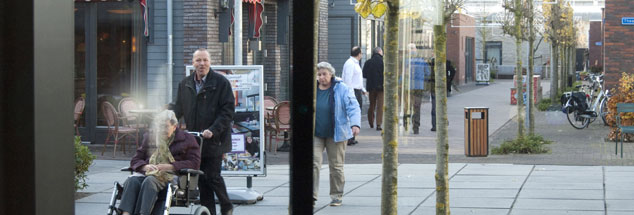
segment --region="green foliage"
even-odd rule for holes
[[[492,154],[507,154],[511,153],[516,154],[532,154],[549,153],[550,149],[545,145],[552,144],[552,141],[546,140],[542,137],[538,135],[526,135],[528,136],[523,136],[516,138],[518,139],[504,141],[499,147],[494,147],[492,150]]]
[[[600,66],[593,66],[590,68],[590,72],[594,74],[599,74],[603,72],[603,68]]]
[[[545,111],[550,107],[551,103],[551,102],[550,98],[544,98],[546,99],[542,99],[538,104],[537,108],[541,111]]]
[[[490,76],[489,76],[491,80],[496,78],[497,76],[497,70],[491,69],[490,72]]]
[[[86,174],[93,161],[96,157],[92,154],[87,146],[82,145],[80,136],[75,136],[74,144],[75,148],[75,191],[80,190],[85,188],[89,185],[86,182],[87,175]]]

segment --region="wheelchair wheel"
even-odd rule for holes
[[[194,213],[194,215],[211,215],[210,211],[204,206],[201,205],[201,206],[196,209]]]

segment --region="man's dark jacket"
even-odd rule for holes
[[[204,140],[202,152],[202,158],[207,157],[218,156],[224,153],[230,152],[232,148],[231,139],[231,126],[233,119],[235,106],[234,103],[234,97],[231,85],[225,77],[210,70],[205,78],[205,83],[199,93],[196,93],[195,74],[185,78],[179,84],[177,97],[175,103],[172,107],[178,119],[183,116],[188,130],[201,132],[208,128],[213,134],[213,138]],[[220,145],[220,150],[214,150],[218,147],[209,147],[212,145]]]
[[[169,146],[170,151],[175,160],[172,164],[177,172],[179,169],[199,169],[201,159],[199,146],[194,136],[178,129],[175,130],[173,142]],[[141,146],[137,150],[135,156],[131,159],[130,166],[134,171],[144,173],[141,168],[149,163],[149,159],[156,148],[155,143],[149,139],[148,134],[145,134]]]
[[[383,58],[379,53],[374,53],[371,58],[365,62],[363,69],[363,77],[367,79],[366,84],[366,90],[371,91],[376,90],[383,91],[384,73],[384,67]]]

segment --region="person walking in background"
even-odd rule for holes
[[[425,89],[425,79],[430,77],[431,70],[429,66],[424,59],[419,57],[417,51],[415,44],[409,44],[410,56],[409,62],[410,74],[410,95],[413,107],[412,123],[412,129],[414,134],[419,134],[420,121],[422,100]]]
[[[430,90],[432,107],[431,112],[431,122],[432,126],[431,131],[436,131],[436,111],[435,84],[435,59],[432,59],[430,66],[431,68],[431,73],[430,77],[426,82],[427,84],[426,89],[428,86]],[[454,74],[455,76],[456,71],[451,64],[451,61],[447,60],[446,59],[447,84],[447,88],[451,88],[450,87],[451,82],[450,77],[453,78],[452,74]]]
[[[317,78],[318,84],[317,89],[315,109],[315,125],[313,145],[313,198],[315,202],[318,198],[319,184],[319,174],[322,163],[322,159],[324,148],[327,153],[329,169],[330,193],[331,201],[330,206],[338,206],[342,204],[342,199],[345,181],[344,174],[344,167],[346,144],[346,140],[359,134],[360,130],[360,111],[359,104],[356,100],[352,92],[345,83],[335,78],[335,70],[330,63],[322,62],[317,65]]]
[[[342,77],[343,81],[346,85],[354,90],[354,94],[358,103],[360,108],[362,108],[363,100],[362,95],[368,93],[363,85],[363,73],[359,62],[362,56],[361,50],[358,46],[354,46],[351,50],[350,58],[345,62],[343,68],[342,73]],[[348,142],[348,145],[354,145],[358,143],[353,136]],[[381,127],[376,127],[378,131]]]
[[[384,94],[383,90],[384,74],[383,52],[381,47],[377,47],[373,49],[372,58],[365,62],[363,69],[363,77],[366,78],[366,85],[369,92],[369,97],[370,105],[367,114],[370,128],[374,128],[376,118],[376,129],[381,130],[382,121],[383,115],[383,106]]]
[[[447,95],[448,97],[451,96],[452,89],[451,88],[453,84],[453,82],[452,82],[457,72],[453,64],[450,60],[448,60],[446,61],[447,77]]]
[[[172,108],[176,114],[177,118],[184,117],[187,129],[191,131],[201,131],[204,139],[203,143],[201,169],[205,174],[199,178],[200,200],[202,205],[207,207],[213,215],[216,215],[214,194],[219,199],[222,215],[232,215],[233,207],[229,199],[224,181],[221,175],[221,169],[223,154],[231,151],[232,147],[231,136],[231,126],[233,119],[235,106],[233,93],[230,82],[222,75],[212,71],[210,67],[210,55],[207,50],[201,48],[194,52],[192,62],[195,68],[195,75],[186,77],[179,83],[176,100]]]

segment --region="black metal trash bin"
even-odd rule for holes
[[[469,157],[481,156],[484,157],[488,156],[489,149],[488,126],[488,112],[489,108],[485,107],[464,107],[465,117],[465,126],[464,130],[465,134],[465,155]]]

